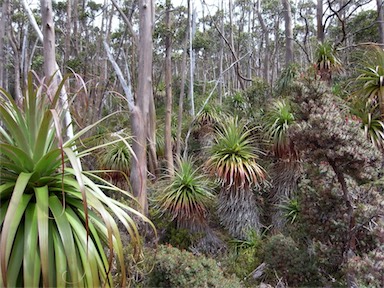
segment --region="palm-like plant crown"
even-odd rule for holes
[[[174,219],[178,226],[184,228],[188,228],[194,230],[198,230],[204,227],[208,210],[208,205],[213,196],[211,193],[212,188],[212,184],[204,175],[199,172],[199,168],[195,168],[192,159],[178,159],[178,163],[174,178],[157,200],[161,211],[170,214],[173,221]]]
[[[362,99],[360,99],[354,103],[351,109],[351,113],[356,116],[360,119],[362,129],[364,129],[364,133],[368,140],[377,148],[383,150],[384,148],[384,124],[381,120],[379,111],[377,108],[378,105],[371,106]]]
[[[232,187],[239,188],[247,188],[253,185],[258,186],[265,178],[265,171],[258,163],[258,151],[253,144],[255,140],[252,134],[252,129],[249,129],[235,117],[223,125],[217,132],[217,136],[214,144],[211,149],[212,155],[206,164],[209,170],[220,179],[222,185],[228,189]]]
[[[281,100],[277,100],[272,103],[269,109],[266,114],[265,121],[265,128],[267,136],[272,143],[272,149],[276,157],[283,158],[288,158],[292,157],[296,155],[293,145],[288,136],[288,128],[294,123],[295,119],[294,115],[293,115],[289,101],[283,99]]]
[[[326,70],[339,69],[341,65],[341,63],[340,59],[336,56],[335,49],[331,43],[329,42],[325,42],[320,44],[319,44],[316,50],[316,59],[317,65],[319,70]]]
[[[337,57],[335,48],[334,47],[330,42],[325,42],[319,44],[316,50],[316,67],[319,73],[322,80],[325,81],[331,81],[332,77],[332,72],[340,70],[341,66],[341,62],[339,58]]]
[[[363,97],[370,105],[373,104],[378,103],[380,110],[382,120],[384,115],[384,52],[381,48],[377,47],[372,47],[366,54],[366,60],[364,64],[365,67],[359,70],[360,75],[357,77],[356,81],[358,86],[357,93],[358,95]]]
[[[127,212],[143,217],[139,213],[127,206],[107,197],[104,193],[103,189],[121,191],[90,172],[82,171],[80,163],[81,154],[73,151],[74,141],[98,123],[86,128],[64,143],[61,137],[60,114],[57,106],[61,84],[55,95],[48,99],[43,86],[35,87],[30,73],[22,109],[17,106],[10,94],[0,88],[0,107],[2,126],[0,126],[0,224],[1,231],[0,242],[0,286],[19,287],[64,287],[68,286],[85,287],[113,286],[111,271],[112,259],[114,252],[120,264],[122,276],[122,285],[125,285],[126,277],[123,250],[119,229],[110,211],[123,223],[130,235],[133,246],[139,248],[139,235],[135,223]],[[106,245],[111,250],[110,257],[105,254]],[[88,149],[83,155],[92,152]]]

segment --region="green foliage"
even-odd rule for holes
[[[375,249],[361,256],[356,256],[351,259],[349,263],[349,268],[353,273],[356,277],[356,284],[360,287],[384,287],[384,279],[383,275],[384,267],[384,246],[382,245]]]
[[[33,69],[35,71],[40,71],[42,68],[43,67],[44,59],[43,55],[35,55],[35,57],[33,57],[32,62],[31,69]]]
[[[367,106],[375,107],[377,103],[379,106],[380,114],[380,118],[383,119],[384,111],[384,51],[379,47],[374,46],[365,52],[363,63],[364,67],[358,70],[360,74],[356,79],[356,90],[357,98],[363,98],[366,102]]]
[[[359,12],[356,16],[353,17],[352,16],[346,28],[351,31],[349,33],[353,32],[354,43],[370,42],[375,43],[379,43],[379,33],[377,25],[373,25],[373,21],[377,18],[377,11],[373,10],[364,10]]]
[[[336,55],[336,51],[334,47],[331,43],[327,41],[323,43],[319,43],[316,49],[315,54],[317,66],[318,70],[329,70],[336,69],[340,67],[341,63],[339,59]]]
[[[104,148],[101,157],[100,162],[101,160],[101,166],[106,170],[113,170],[120,171],[124,173],[129,174],[129,170],[131,158],[133,152],[131,147],[127,144],[126,138],[122,138],[122,139]]]
[[[310,286],[318,286],[319,283],[316,283],[316,278],[314,274],[315,270],[314,261],[305,251],[301,250],[297,244],[291,237],[287,237],[281,234],[270,237],[263,247],[263,252],[262,252],[264,261],[267,265],[266,277],[271,281],[278,278],[282,277],[285,282],[290,286],[296,287],[310,284]]]
[[[288,221],[292,224],[293,224],[299,215],[300,213],[300,205],[298,199],[290,199],[277,206],[282,209],[287,220]]]
[[[245,240],[241,239],[235,239],[230,241],[230,243],[233,248],[230,252],[224,260],[223,258],[223,264],[230,273],[234,273],[239,279],[244,279],[246,286],[253,287],[255,284],[252,277],[250,277],[251,272],[260,264],[260,249],[262,245],[261,237],[259,236],[258,232],[254,230],[250,230],[247,235],[247,237]]]
[[[270,96],[271,93],[270,88],[268,83],[267,83],[262,79],[258,78],[254,78],[252,82],[252,85],[246,89],[243,93],[245,99],[247,100],[246,109],[247,116],[251,118],[255,118],[259,112],[260,108],[264,106],[264,104]]]
[[[1,138],[0,147],[0,213],[1,217],[0,258],[1,268],[0,285],[12,287],[21,286],[29,287],[46,286],[64,287],[70,284],[76,287],[91,286],[114,286],[110,271],[112,258],[108,257],[106,251],[114,251],[121,268],[123,286],[125,279],[125,268],[121,235],[114,217],[121,220],[131,239],[131,243],[136,249],[135,258],[140,252],[139,232],[131,215],[135,215],[146,221],[145,217],[133,209],[106,196],[103,191],[119,191],[131,197],[128,193],[122,191],[90,172],[82,171],[81,164],[81,157],[93,151],[94,147],[80,153],[73,150],[78,139],[102,120],[78,132],[73,138],[63,142],[63,132],[60,126],[62,115],[58,106],[60,90],[65,81],[62,81],[55,94],[48,98],[42,85],[35,87],[30,73],[21,109],[19,108],[10,95],[1,88],[0,108],[2,125],[0,129]]]
[[[366,139],[358,121],[351,119],[345,104],[342,100],[333,96],[321,82],[308,82],[302,87],[302,91],[298,92],[295,100],[298,106],[298,114],[299,118],[296,125],[292,126],[289,131],[289,135],[294,141],[295,146],[308,161],[317,163],[321,161],[332,162],[344,173],[361,182],[377,177],[379,154]]]
[[[299,72],[299,67],[296,63],[292,63],[283,69],[283,70],[278,80],[277,81],[277,93],[279,96],[284,95],[289,95],[289,94],[293,88],[293,84],[296,79],[298,78]]]
[[[361,126],[367,139],[378,149],[383,150],[384,148],[384,124],[381,120],[379,109],[376,109],[377,105],[373,107],[367,103],[363,100],[355,102],[351,108],[351,113],[358,118],[361,122]]]
[[[159,246],[157,251],[153,270],[149,277],[150,277],[148,285],[150,287],[183,287],[187,288],[204,287],[216,287],[218,288],[225,287],[229,288],[242,287],[238,279],[234,277],[225,277],[222,271],[214,260],[201,256],[196,256],[189,252],[180,250],[169,246]]]
[[[208,206],[213,197],[211,193],[213,187],[209,179],[199,172],[200,168],[195,168],[192,159],[178,159],[175,171],[175,175],[171,181],[170,185],[166,187],[164,191],[157,197],[158,206],[161,212],[167,213],[171,216],[171,220],[176,222],[178,227],[187,228],[194,230],[199,230],[205,228],[208,210]]]
[[[319,43],[315,51],[316,67],[318,72],[322,81],[330,81],[332,78],[332,72],[341,70],[341,62],[337,55],[335,48],[331,43],[326,41],[327,42]]]
[[[194,50],[198,51],[202,49],[205,51],[208,51],[212,46],[212,40],[206,32],[205,34],[199,30],[197,30],[195,35],[194,36],[192,45]]]
[[[117,134],[114,134],[119,137],[118,140],[113,141],[112,143],[102,148],[99,154],[99,159],[101,168],[106,172],[104,178],[108,179],[115,185],[123,189],[127,190],[129,183],[129,179],[131,158],[133,154],[132,148],[129,145],[128,141],[130,137],[123,137]]]

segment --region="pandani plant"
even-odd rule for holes
[[[177,158],[177,163],[174,176],[164,190],[158,196],[156,200],[160,212],[170,215],[172,221],[175,221],[177,227],[194,231],[202,231],[207,228],[207,218],[210,204],[211,204],[214,197],[212,193],[213,188],[213,184],[201,171],[201,167],[195,167],[195,163],[191,157],[187,158]]]
[[[253,189],[258,187],[265,181],[266,177],[265,171],[259,163],[259,154],[261,153],[254,144],[258,141],[255,138],[254,129],[248,127],[236,117],[228,119],[217,131],[215,141],[211,149],[211,155],[206,164],[212,176],[218,179],[221,185],[220,192],[218,196],[218,210],[217,212],[222,224],[226,227],[232,236],[242,239],[246,239],[250,230],[260,231],[261,226],[258,209],[255,200]]]
[[[126,267],[124,261],[122,238],[118,225],[120,221],[129,235],[130,242],[134,249],[134,257],[141,255],[140,235],[134,218],[149,222],[145,217],[130,207],[106,196],[105,191],[109,190],[129,194],[108,183],[91,171],[82,171],[81,160],[83,156],[93,152],[94,147],[80,152],[74,148],[81,136],[100,123],[103,119],[81,130],[70,139],[63,141],[64,130],[61,126],[63,112],[59,105],[59,93],[65,81],[62,81],[54,95],[48,96],[44,84],[34,86],[34,74],[30,73],[22,105],[18,106],[10,94],[0,87],[0,120],[0,234],[0,287],[7,287],[103,287],[114,287],[112,271],[115,256],[122,287],[128,285]]]

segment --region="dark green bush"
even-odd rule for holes
[[[279,234],[271,237],[263,247],[263,252],[262,252],[264,261],[267,265],[266,277],[267,277],[269,281],[273,281],[281,277],[290,286],[294,286],[294,287],[306,285],[318,285],[315,280],[315,266],[313,261],[306,251],[303,251],[291,237],[287,237],[281,234]]]
[[[155,259],[154,267],[152,272],[149,276],[148,287],[181,287],[185,288],[212,287],[224,287],[228,288],[235,287],[242,287],[238,279],[234,277],[229,278],[224,276],[223,272],[215,260],[207,258],[203,256],[196,256],[189,252],[180,250],[171,246],[160,245],[158,249]]]

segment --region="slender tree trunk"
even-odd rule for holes
[[[165,141],[165,156],[166,162],[167,172],[170,177],[174,177],[173,151],[172,150],[172,132],[171,134],[172,126],[172,67],[171,56],[172,50],[171,19],[170,14],[171,4],[171,0],[166,0],[166,27],[167,27],[165,43],[166,48],[165,71],[166,100],[166,108],[165,129],[164,133]]]
[[[379,38],[380,44],[384,44],[384,10],[382,0],[376,0],[377,9],[378,13],[378,20]]]
[[[73,6],[72,4],[73,10],[73,18],[72,16],[73,32],[74,50],[75,56],[77,57],[79,53],[79,45],[78,43],[80,39],[77,38],[79,38],[78,31],[78,24],[79,20],[78,13],[78,0],[67,0],[69,1],[73,1]]]
[[[269,83],[269,79],[270,61],[270,53],[268,53],[269,45],[269,33],[261,14],[260,7],[260,0],[258,0],[257,3],[257,13],[258,19],[262,29],[265,45],[263,65],[263,78],[266,83]]]
[[[21,67],[22,79],[24,79],[24,83],[28,82],[27,81],[28,75],[29,69],[30,71],[29,60],[29,27],[28,23],[26,23],[23,29],[23,37],[21,59]]]
[[[66,30],[65,41],[64,60],[64,64],[63,71],[65,71],[64,68],[68,63],[69,58],[70,60],[71,46],[71,37],[72,17],[71,15],[72,11],[72,0],[68,0],[67,3],[67,17]]]
[[[220,44],[219,61],[219,79],[218,90],[219,104],[221,105],[222,103],[224,91],[224,84],[222,72],[223,71],[223,67],[224,49],[224,45],[225,45],[223,36],[220,39],[221,46]],[[224,17],[222,17],[221,22],[221,31],[224,31]],[[223,0],[221,2],[221,9],[223,12],[224,14],[224,7]]]
[[[188,95],[190,104],[190,108],[189,112],[192,117],[196,116],[195,115],[194,98],[194,77],[195,55],[193,49],[192,50],[193,39],[195,32],[195,12],[193,9],[193,5],[191,5],[191,0],[188,0],[188,12],[190,16],[188,17],[189,21],[189,28],[190,34],[189,32],[190,40],[189,38],[190,70],[190,78],[189,93]]]
[[[188,42],[190,30],[189,29],[189,23],[186,30],[183,46],[183,53],[181,71],[180,70],[181,76],[180,92],[179,99],[178,121],[177,133],[176,146],[176,155],[181,155],[181,140],[182,124],[183,110],[184,98],[185,88],[186,72],[185,74],[187,58]],[[188,15],[188,24],[190,20],[189,12]]]
[[[133,191],[138,200],[142,210],[141,212],[147,215],[148,213],[147,188],[146,181],[147,171],[147,157],[146,152],[147,143],[146,139],[149,126],[148,119],[150,119],[150,98],[152,98],[152,49],[153,45],[152,40],[153,2],[150,0],[140,0],[139,7],[140,16],[139,27],[140,32],[138,49],[139,49],[138,81],[137,100],[137,105],[141,113],[134,111],[133,115],[138,115],[132,118],[132,128],[136,136],[135,142],[133,148],[139,161],[133,161],[134,165],[132,166],[131,183]]]
[[[283,7],[284,9],[285,29],[285,39],[286,47],[285,60],[285,64],[286,66],[290,64],[290,63],[294,61],[293,46],[293,32],[292,15],[290,1],[288,0],[282,0]]]
[[[6,18],[7,16],[6,1],[3,1],[0,8],[0,35],[0,63],[3,63],[0,68],[0,87],[5,87],[5,66],[7,65],[3,65],[6,63],[4,55],[5,42],[6,42],[5,36]]]
[[[317,29],[317,40],[322,43],[324,42],[324,27],[322,22],[323,20],[323,0],[317,0],[317,9],[316,13]]]
[[[43,34],[43,44],[44,66],[43,64],[44,70],[44,74],[46,78],[46,82],[54,81],[54,79],[51,79],[56,71],[55,45],[55,35],[53,19],[52,3],[51,0],[41,0],[41,6]],[[57,83],[52,83],[52,88],[51,92],[55,93],[56,91]]]

